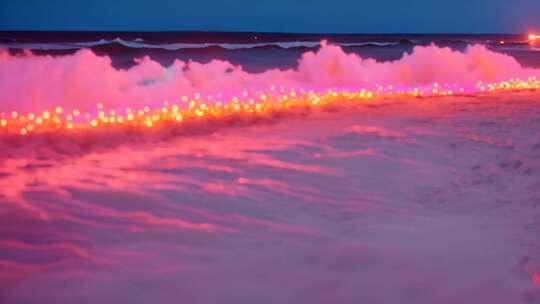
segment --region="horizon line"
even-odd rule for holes
[[[17,33],[218,33],[241,34],[270,34],[293,35],[390,35],[470,35],[528,35],[528,32],[508,32],[504,33],[500,32],[400,32],[347,32],[297,32],[293,31],[289,32],[271,31],[240,31],[218,30],[101,30],[79,29],[72,30],[70,29],[65,30],[57,29],[0,29],[0,33],[12,32]]]

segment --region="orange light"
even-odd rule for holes
[[[533,76],[526,79],[512,78],[505,81],[489,83],[485,82],[479,82],[469,90],[456,84],[436,83],[423,87],[402,88],[392,84],[381,85],[371,88],[364,88],[354,91],[329,89],[318,92],[311,90],[279,88],[280,93],[269,91],[262,91],[255,93],[249,93],[246,98],[233,97],[227,101],[216,101],[210,96],[204,98],[199,95],[199,99],[191,100],[185,98],[185,105],[157,106],[146,105],[141,109],[135,110],[131,108],[117,109],[109,109],[105,112],[103,103],[99,104],[100,109],[95,112],[83,113],[77,109],[70,111],[57,106],[50,110],[43,110],[39,116],[34,112],[24,113],[18,112],[0,113],[0,133],[17,133],[23,135],[56,132],[62,129],[67,130],[79,130],[75,134],[93,129],[118,128],[122,124],[132,127],[159,127],[166,124],[182,122],[204,117],[208,119],[216,119],[240,115],[262,115],[276,111],[280,111],[302,107],[322,107],[332,104],[356,102],[361,103],[385,98],[432,97],[440,97],[470,93],[476,93],[489,94],[499,92],[540,90],[540,80]],[[532,278],[540,283],[540,273]],[[81,115],[86,119],[76,119],[77,115]],[[115,115],[126,112],[127,116]],[[106,113],[112,114],[107,117]]]

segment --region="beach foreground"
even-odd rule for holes
[[[233,121],[218,126],[206,125],[174,135],[151,136],[153,140],[127,137],[119,142],[76,145],[70,142],[34,142],[19,144],[0,142],[3,152],[0,166],[0,303],[96,303],[487,303],[540,303],[540,136],[540,100],[537,92],[488,96],[387,100],[365,104],[330,106],[321,109],[279,114],[240,123]]]

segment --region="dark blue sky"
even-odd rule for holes
[[[247,31],[312,32],[404,33],[408,32],[429,33],[512,33],[521,33],[536,30],[540,31],[540,0],[368,0],[212,0],[183,1],[179,0],[31,0],[0,0],[0,30],[202,30]]]

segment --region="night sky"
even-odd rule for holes
[[[296,32],[403,33],[521,33],[540,30],[540,0],[408,0],[368,0],[213,0],[182,1],[178,0],[148,1],[136,0],[1,0],[0,5],[0,30],[117,30],[150,31],[161,30],[242,31]]]

